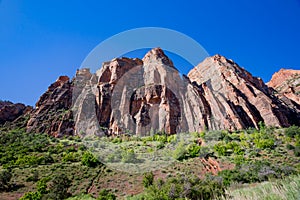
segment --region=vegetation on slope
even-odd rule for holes
[[[123,136],[104,139],[107,143],[120,146],[121,152],[109,156],[111,163],[121,165],[134,163],[138,160],[138,164],[148,165],[140,155],[153,155],[157,152],[164,152],[172,161],[169,165],[145,174],[134,174],[115,170],[100,162],[86,147],[79,137],[72,137],[57,139],[44,134],[35,134],[27,133],[22,129],[14,129],[0,128],[0,190],[2,199],[78,199],[120,199],[124,198],[133,199],[204,199],[237,197],[236,199],[251,195],[248,191],[256,191],[255,187],[247,188],[252,184],[268,181],[269,183],[261,185],[270,188],[259,187],[262,191],[256,193],[260,195],[266,191],[273,192],[276,188],[284,193],[289,191],[291,195],[290,200],[299,192],[299,177],[294,175],[299,174],[300,164],[300,128],[295,126],[284,129],[278,129],[261,125],[260,130],[252,129],[230,133],[226,131],[208,131],[200,133],[191,133],[184,136],[177,135],[169,136],[162,133],[143,138]],[[206,172],[205,166],[200,159],[208,156],[216,158],[222,170],[214,176]],[[284,180],[281,182],[276,180],[285,178],[291,175],[295,178],[290,181],[291,185],[285,187],[289,182]],[[204,141],[205,145],[199,146],[198,139]]]

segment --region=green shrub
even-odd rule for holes
[[[6,170],[1,170],[0,173],[0,191],[7,191],[9,190],[11,185],[10,186],[10,181],[12,177],[12,173],[10,171]]]
[[[65,162],[76,162],[80,160],[80,155],[78,153],[72,152],[66,152],[68,153],[63,153],[63,156],[62,161]]]
[[[121,155],[122,157],[122,162],[127,163],[135,163],[139,161],[137,158],[135,153],[133,149],[130,149],[122,151]]]
[[[296,126],[291,126],[285,129],[285,134],[287,137],[294,138],[298,135],[299,137],[300,133],[300,127]]]
[[[188,199],[200,199],[198,200],[215,199],[219,198],[225,195],[225,189],[224,185],[213,177],[202,180],[198,178],[192,178],[185,176],[179,176],[181,177],[171,178],[167,179],[165,182],[160,179],[158,180],[152,185],[147,188],[146,189],[143,195],[139,196],[139,199],[156,200],[158,199],[163,200]]]
[[[111,192],[110,190],[104,189],[99,192],[99,196],[98,196],[97,200],[116,200],[116,195]]]
[[[173,152],[173,158],[177,160],[181,160],[185,159],[185,157],[187,153],[187,151],[185,147],[185,143],[182,141],[180,141],[177,146],[175,150]]]
[[[143,179],[143,184],[145,188],[147,188],[152,185],[153,185],[154,178],[154,174],[151,172],[147,172],[149,173],[145,173]]]
[[[90,167],[95,167],[99,165],[101,163],[98,160],[91,152],[87,151],[83,154],[81,161],[82,164],[87,166]]]

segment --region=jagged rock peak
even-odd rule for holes
[[[283,69],[279,69],[281,70],[277,72],[273,75],[271,80],[267,84],[267,85],[275,90],[276,95],[280,98],[284,100],[287,100],[283,97],[286,97],[291,100],[293,101],[292,104],[296,103],[296,104],[300,105],[300,70]]]
[[[266,125],[273,126],[288,126],[294,123],[299,123],[299,115],[296,115],[293,110],[285,106],[283,106],[281,101],[271,94],[270,90],[264,82],[259,78],[254,77],[247,71],[234,62],[225,58],[224,56],[216,55],[211,57],[207,58],[188,73],[188,76],[192,82],[196,82],[199,85],[204,88],[204,96],[212,107],[214,119],[218,121],[219,126],[215,129],[241,129],[247,127],[257,127],[259,121],[263,121]]]
[[[270,81],[270,82],[267,83],[268,86],[271,87],[275,88],[282,84],[284,82],[288,79],[291,79],[296,78],[300,76],[300,70],[285,69],[281,68],[279,71],[274,73]]]
[[[171,60],[165,55],[164,51],[160,48],[153,48],[147,53],[146,54],[142,60],[143,60],[144,64],[148,64],[151,63],[156,62],[172,67],[174,67],[172,60]]]

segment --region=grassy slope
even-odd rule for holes
[[[29,134],[24,132],[24,130],[8,130],[3,127],[0,131],[1,148],[0,151],[0,160],[1,164],[0,168],[10,168],[13,176],[10,182],[19,187],[14,187],[8,192],[4,192],[0,193],[0,199],[17,199],[27,192],[32,191],[36,191],[37,185],[37,180],[32,180],[31,177],[38,173],[38,180],[47,177],[53,177],[55,174],[62,173],[66,174],[71,181],[71,185],[68,191],[73,195],[78,195],[82,193],[89,193],[96,198],[102,189],[109,189],[120,198],[137,194],[143,192],[143,174],[133,174],[111,169],[105,166],[101,165],[94,167],[89,167],[82,164],[81,159],[86,150],[80,139],[75,137],[66,139],[58,140],[42,134]],[[222,169],[231,169],[236,165],[246,168],[254,161],[268,161],[273,166],[286,166],[293,169],[293,173],[299,173],[299,157],[296,156],[299,140],[297,129],[295,135],[286,136],[283,129],[276,129],[261,127],[260,131],[253,130],[243,131],[231,134],[225,131],[219,131],[196,134],[189,134],[190,138],[183,148],[179,148],[180,142],[175,143],[174,147],[171,152],[168,148],[169,157],[178,158],[172,164],[161,169],[154,171],[155,179],[161,178],[164,179],[182,174],[187,174],[203,178],[205,175],[205,169],[198,156],[203,153],[214,152],[218,157],[217,161],[220,163]],[[143,151],[154,153],[158,146],[164,150],[173,141],[168,141],[168,138],[160,137],[150,137],[142,139],[132,138],[128,138],[108,139],[110,143],[117,144],[124,147],[125,151],[129,149],[134,149],[134,153],[138,155]],[[241,181],[237,178],[230,177],[231,185],[228,192],[237,199],[242,199],[246,196],[251,196],[251,192],[261,196],[265,192],[276,191],[276,184],[270,184],[271,189],[268,189],[268,184],[263,184],[253,188],[238,189],[245,186],[244,182],[251,180],[251,178]],[[195,148],[194,141],[197,137],[202,137],[207,145],[199,149]],[[295,176],[294,181],[283,183],[287,186],[281,188],[281,193],[285,192],[283,188],[287,188],[289,183],[295,182],[294,188],[299,188],[299,177]],[[276,178],[273,176],[261,177],[259,176],[255,180],[262,181]],[[283,173],[286,168],[282,169],[274,168],[267,168],[272,171]],[[125,157],[122,157],[122,153],[120,162],[124,162]],[[287,148],[288,144],[293,146]],[[293,189],[287,189],[288,192]]]

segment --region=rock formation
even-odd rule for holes
[[[212,129],[223,129],[234,130],[249,127],[258,127],[258,123],[262,121],[268,126],[288,126],[294,124],[299,124],[299,114],[295,109],[290,107],[271,93],[269,88],[263,82],[260,78],[253,77],[250,73],[245,70],[232,61],[220,55],[216,55],[206,59],[188,73],[188,76],[192,82],[194,82],[201,88],[203,88],[203,95],[209,104],[211,111],[210,121],[214,121]]]
[[[44,132],[58,137],[72,134],[83,135],[100,135],[125,134],[144,135],[159,131],[171,134],[182,132],[192,132],[207,129],[212,130],[223,129],[234,130],[252,127],[257,127],[260,120],[269,126],[288,126],[293,124],[300,125],[299,112],[299,106],[294,99],[292,104],[288,98],[284,100],[274,94],[274,89],[270,88],[259,78],[255,77],[232,61],[220,55],[209,57],[189,72],[187,76],[181,76],[171,61],[159,47],[148,52],[143,59],[116,58],[111,61],[103,63],[102,67],[94,74],[87,69],[81,69],[76,72],[76,76],[70,81],[68,77],[62,76],[48,88],[47,92],[40,97],[27,125],[27,131]]]
[[[31,111],[32,107],[28,106],[23,105],[25,104],[17,103],[15,104],[11,102],[7,101],[0,101],[0,125],[2,125],[6,122],[11,122],[15,120],[22,115],[26,114]]]
[[[31,114],[30,118],[27,124],[27,132],[46,133],[58,137],[65,135],[72,135],[74,131],[74,126],[71,108],[72,102],[72,84],[67,76],[60,76],[57,81],[50,85],[48,89],[40,98],[36,104],[36,107]]]
[[[286,97],[296,103],[300,105],[300,70],[293,70],[281,69],[280,71],[275,73],[272,77],[271,81],[267,83],[267,85],[275,90],[275,93],[279,98],[284,99]]]

